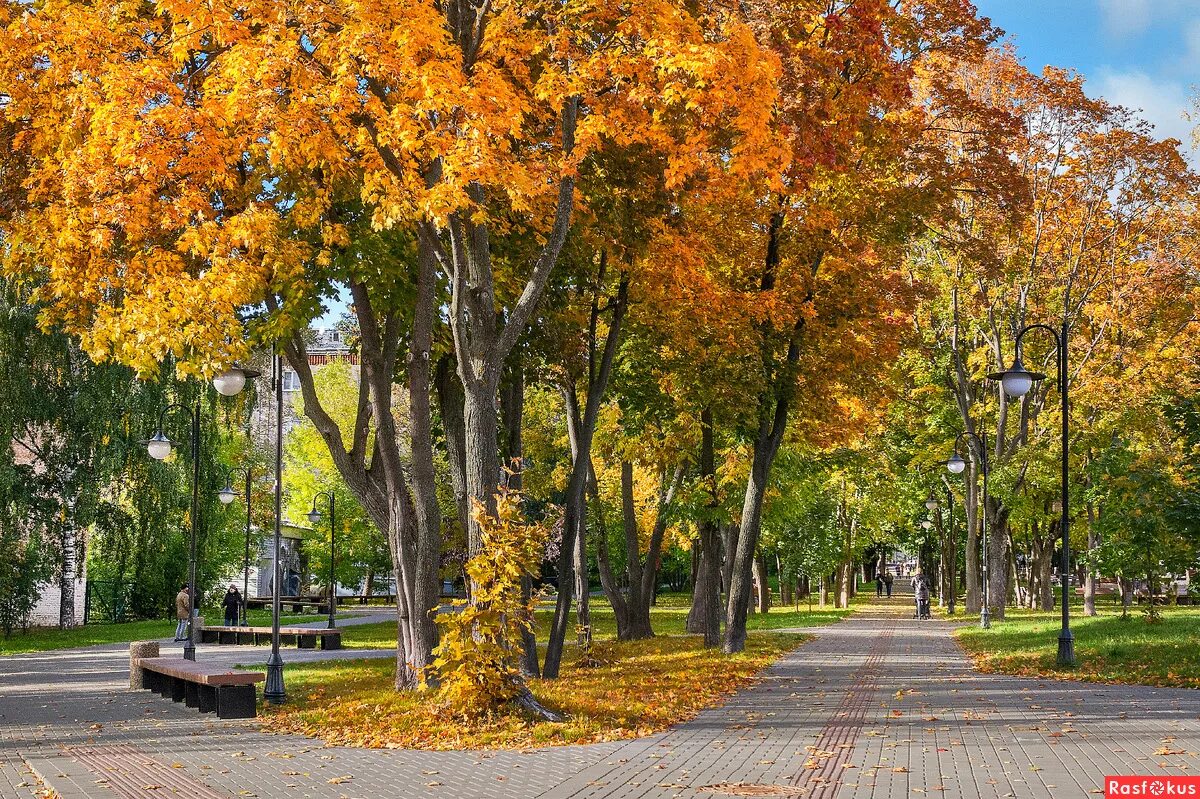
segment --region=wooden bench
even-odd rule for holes
[[[200,643],[257,645],[271,642],[272,627],[257,627],[205,626],[200,628]],[[301,649],[315,649],[319,638],[321,650],[341,649],[341,630],[335,629],[291,627],[280,627],[281,644],[294,645]]]
[[[261,672],[234,671],[218,667],[208,667],[198,663],[180,658],[135,658],[135,664],[144,671],[144,686],[176,702],[182,701],[190,708],[197,708],[201,713],[214,712],[223,719],[253,718],[256,714],[256,683],[265,681],[266,675]]]
[[[322,600],[305,598],[286,598],[281,598],[281,609],[289,609],[293,612],[299,614],[310,608],[318,615],[328,614],[329,604],[327,599]],[[266,609],[271,607],[274,602],[270,599],[246,599],[245,603],[246,609]]]

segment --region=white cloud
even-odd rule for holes
[[[1152,12],[1167,13],[1177,4],[1171,0],[1098,0],[1105,30],[1111,36],[1117,39],[1130,39],[1135,38],[1146,30],[1152,22]]]
[[[1200,163],[1200,159],[1192,146],[1192,131],[1194,123],[1185,119],[1184,114],[1192,107],[1188,89],[1180,82],[1153,78],[1142,71],[1101,71],[1096,82],[1091,85],[1092,92],[1112,102],[1129,108],[1155,127],[1156,134],[1161,138],[1176,138],[1182,142],[1183,148],[1194,164]]]

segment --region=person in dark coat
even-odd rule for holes
[[[239,620],[239,616],[242,603],[242,597],[236,586],[231,584],[223,600],[224,614],[224,625],[228,627],[238,626]]]
[[[886,595],[889,599],[892,595],[893,581],[894,580],[893,576],[889,573],[885,573],[884,578],[884,583],[886,591]]]

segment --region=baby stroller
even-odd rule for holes
[[[917,583],[915,590],[915,597],[916,611],[914,618],[921,620],[931,619],[930,596],[930,592],[927,583],[923,577]]]

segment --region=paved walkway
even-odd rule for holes
[[[930,794],[947,797],[1085,797],[1097,793],[1105,774],[1189,774],[1200,749],[1200,692],[1028,680],[975,674],[950,635],[951,624],[907,619],[907,605],[876,606],[839,624],[813,630],[817,637],[769,670],[761,684],[669,732],[637,741],[516,753],[377,751],[322,747],[316,740],[259,734],[253,722],[220,722],[149,694],[126,692],[125,651],[116,647],[0,658],[0,797],[34,797],[30,764],[68,799],[152,797],[445,797],[449,799],[669,799],[750,795],[889,799]],[[264,649],[204,646],[200,658],[225,662],[262,662]],[[386,652],[288,652],[285,659],[381,655]]]

